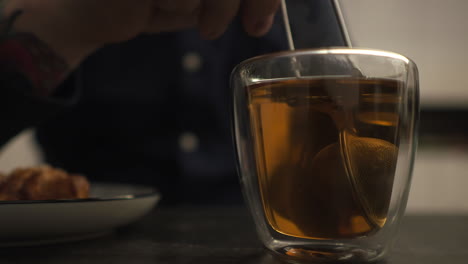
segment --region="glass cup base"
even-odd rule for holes
[[[280,257],[283,261],[296,264],[309,263],[371,263],[380,260],[385,254],[384,250],[366,249],[350,246],[342,246],[321,244],[312,246],[308,245],[298,245],[281,247],[270,249],[273,254]]]

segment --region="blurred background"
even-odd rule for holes
[[[397,52],[407,56],[414,60],[418,66],[420,75],[421,114],[419,143],[408,207],[408,212],[448,213],[468,213],[468,193],[465,188],[468,184],[468,126],[466,122],[468,114],[468,51],[468,42],[466,10],[468,10],[468,1],[464,0],[388,0],[384,1],[364,0],[339,0],[347,29],[353,46],[382,49]]]
[[[389,50],[408,56],[416,62],[420,70],[421,116],[419,144],[408,208],[408,212],[429,213],[468,213],[468,192],[465,188],[468,184],[468,125],[465,121],[468,114],[468,75],[468,51],[468,42],[466,10],[468,10],[468,0],[388,0],[384,1],[366,0],[338,0],[345,23],[353,46]],[[33,131],[25,131],[7,145],[0,154],[0,168],[4,171],[8,171],[18,166],[41,164],[41,155],[32,138]]]

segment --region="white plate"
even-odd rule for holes
[[[154,189],[149,187],[119,184],[107,184],[91,183],[91,199],[40,201],[0,201],[0,246],[34,245],[39,244],[53,243],[90,238],[111,232],[115,228],[127,225],[137,220],[149,212],[160,199],[159,193]]]

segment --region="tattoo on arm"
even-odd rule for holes
[[[18,17],[22,14],[21,10],[16,11],[11,15],[7,17],[3,17],[3,9],[8,0],[0,0],[0,74],[7,72],[16,72],[21,74],[31,82],[33,93],[40,96],[46,96],[51,94],[56,86],[63,80],[69,71],[69,67],[63,59],[32,33],[28,32],[14,32],[13,27],[14,23]]]

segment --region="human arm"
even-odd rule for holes
[[[267,33],[272,24],[274,16],[279,5],[279,0],[148,0],[102,0],[98,1],[92,0],[3,0],[4,6],[3,15],[8,18],[21,9],[22,13],[13,25],[14,31],[29,33],[35,36],[47,45],[68,63],[70,68],[74,68],[91,53],[107,44],[125,41],[133,38],[142,33],[156,33],[181,30],[191,28],[198,28],[205,38],[214,39],[222,35],[235,16],[240,13],[246,32],[253,36],[261,36]]]
[[[104,45],[125,41],[143,33],[153,33],[182,30],[188,28],[198,28],[203,36],[210,39],[219,37],[225,30],[234,16],[241,10],[246,30],[252,35],[259,36],[267,32],[271,24],[270,20],[277,7],[277,1],[251,0],[228,0],[224,1],[200,0],[102,0],[98,1],[92,0],[0,0],[3,5],[1,11],[6,22],[17,13],[15,23],[9,23],[8,34],[3,35],[0,44],[8,44],[0,47],[0,64],[4,66],[0,68],[0,94],[3,101],[0,108],[0,118],[3,122],[0,132],[0,145],[24,128],[35,125],[53,115],[70,102],[70,96],[74,92],[55,91],[56,87],[90,54]]]

